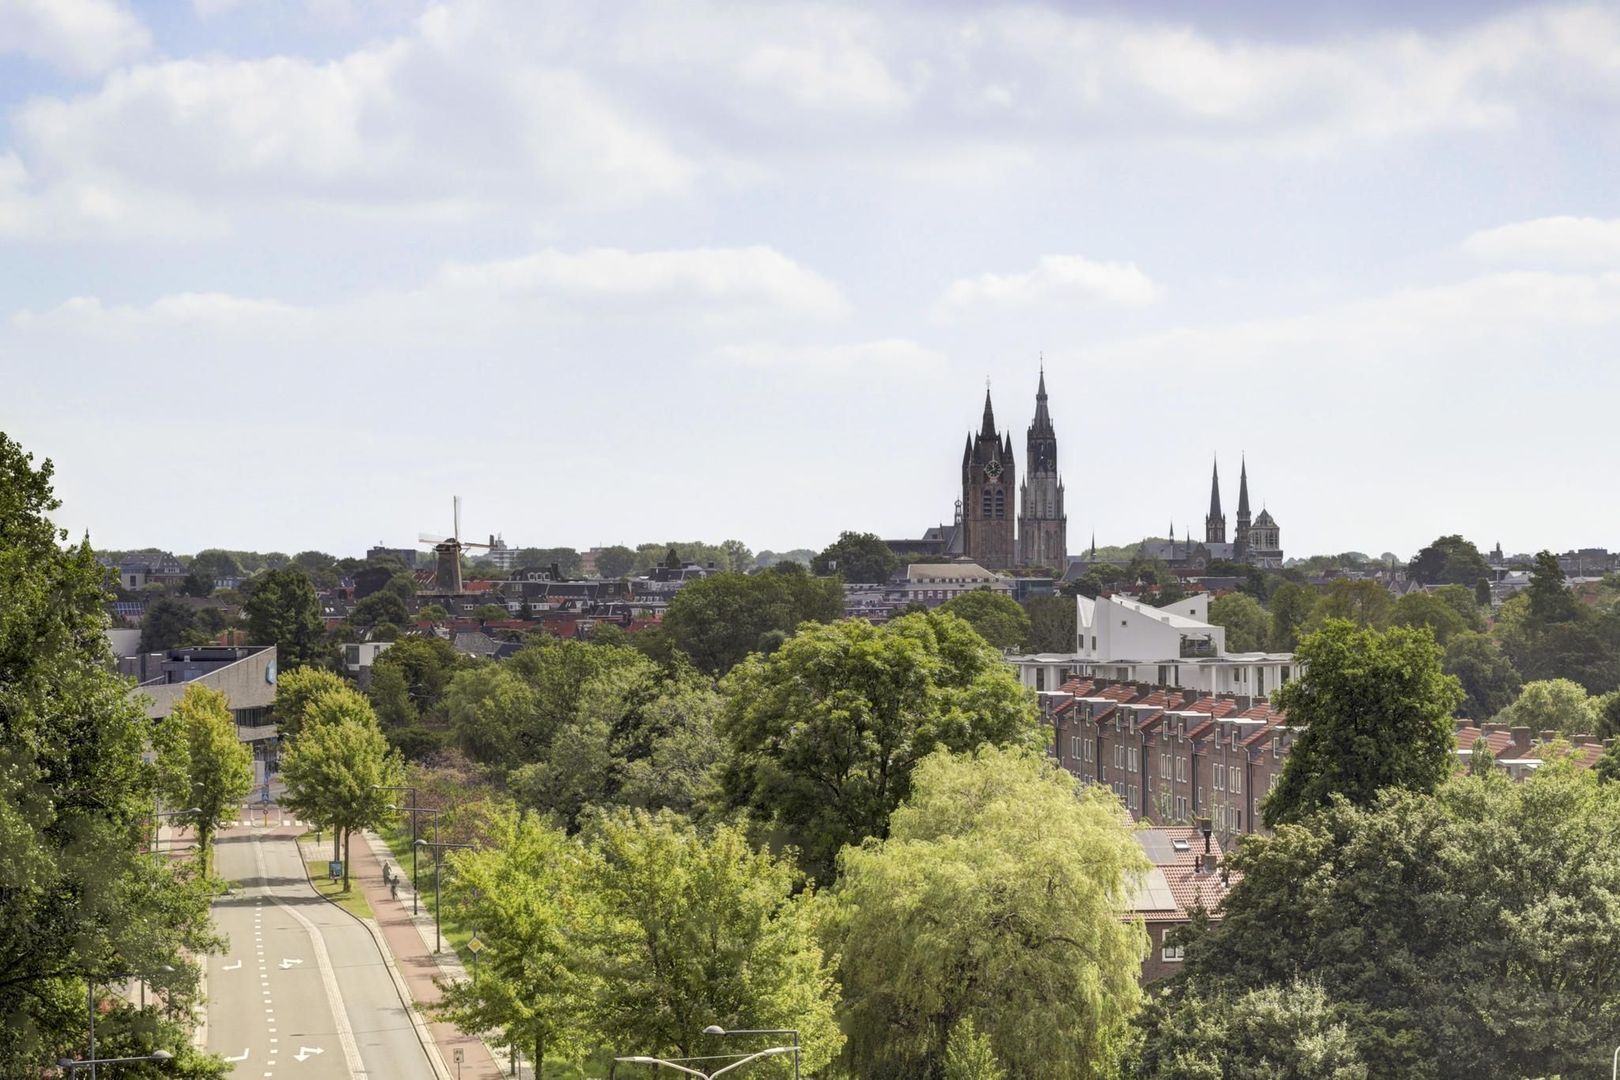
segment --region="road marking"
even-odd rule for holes
[[[223,971],[230,971],[240,969],[243,965],[243,961],[239,960],[233,965],[223,965],[221,969]]]
[[[245,1048],[243,1052],[240,1056],[225,1056],[223,1060],[227,1062],[241,1062],[247,1060],[251,1049]]]
[[[295,959],[283,958],[280,963],[279,967],[283,970],[287,970],[296,965],[302,965],[303,959]]]
[[[292,1056],[301,1063],[313,1056],[318,1055],[324,1052],[321,1048],[312,1048],[301,1046],[298,1054]]]

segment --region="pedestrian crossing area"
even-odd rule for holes
[[[268,818],[262,814],[255,814],[251,816],[242,816],[235,824],[240,827],[285,827],[316,828],[315,823],[287,817],[280,817],[272,813]]]

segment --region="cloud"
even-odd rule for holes
[[[854,343],[823,345],[786,345],[775,343],[758,343],[722,346],[712,354],[718,364],[782,374],[793,374],[813,377],[857,374],[863,377],[925,373],[943,368],[945,357],[939,352],[906,339],[884,339]]]
[[[117,0],[0,0],[0,53],[19,53],[49,64],[73,76],[93,76],[146,53],[152,44],[149,33],[139,19]]]
[[[1536,265],[1569,268],[1620,268],[1620,219],[1600,219],[1588,217],[1557,216],[1506,225],[1473,233],[1464,243],[1464,251],[1479,258],[1521,266]]]
[[[1133,263],[1105,262],[1067,255],[1042,256],[1033,270],[1022,273],[1000,275],[988,273],[952,282],[934,306],[935,317],[948,317],[982,311],[1008,311],[1052,305],[1078,304],[1141,308],[1158,300],[1161,290]]]

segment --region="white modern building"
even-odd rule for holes
[[[1292,653],[1229,653],[1226,649],[1224,628],[1208,622],[1209,595],[1200,594],[1162,608],[1121,597],[1077,598],[1077,636],[1075,652],[1009,656],[1025,686],[1038,691],[1054,690],[1075,676],[1091,676],[1197,690],[1208,694],[1269,695],[1296,673]]]
[[[1014,593],[1015,585],[1011,577],[998,574],[972,562],[960,561],[947,563],[911,563],[888,584],[883,598],[897,607],[916,603],[933,608],[958,595],[982,589],[1009,596]]]

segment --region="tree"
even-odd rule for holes
[[[1459,716],[1481,720],[1495,715],[1516,697],[1522,684],[1520,675],[1492,639],[1483,634],[1465,631],[1452,637],[1447,645],[1442,667],[1445,673],[1457,678],[1465,695],[1456,712]]]
[[[1010,1075],[1072,1078],[1100,1076],[1121,1046],[1141,995],[1137,983],[1148,940],[1140,925],[1123,917],[1134,882],[1150,868],[1114,794],[1098,786],[1083,786],[1036,751],[986,747],[971,755],[934,754],[918,766],[909,799],[895,812],[887,839],[849,847],[841,855],[834,928],[843,948],[847,1065],[852,1076],[879,1078],[938,1075],[958,1024],[970,1019]]]
[[[597,574],[603,579],[616,579],[624,577],[635,567],[636,552],[624,545],[612,545],[603,548],[597,552],[595,563]]]
[[[1526,682],[1514,700],[1494,717],[1495,722],[1512,727],[1528,727],[1532,732],[1555,731],[1565,735],[1592,734],[1599,730],[1599,699],[1593,697],[1579,684],[1567,679]]]
[[[791,862],[752,848],[742,827],[724,824],[705,830],[668,811],[618,810],[598,817],[587,831],[589,851],[581,891],[591,909],[586,936],[598,978],[592,1010],[599,1040],[606,1046],[632,1046],[655,1055],[690,1055],[702,1047],[702,1029],[711,1023],[730,1028],[797,1028],[804,1071],[814,1075],[833,1059],[844,1040],[836,1019],[838,995],[834,971],[818,940],[817,903]]]
[[[1297,647],[1299,636],[1317,602],[1318,596],[1311,587],[1287,580],[1273,592],[1269,604],[1271,615],[1270,646],[1274,651],[1291,652]]]
[[[1452,712],[1463,696],[1457,680],[1441,671],[1439,650],[1429,632],[1396,627],[1384,632],[1360,627],[1342,620],[1333,620],[1301,642],[1296,654],[1304,673],[1278,690],[1273,702],[1300,731],[1274,790],[1262,804],[1267,827],[1298,821],[1327,806],[1334,796],[1342,796],[1355,805],[1367,806],[1385,786],[1430,792],[1454,769]]]
[[[327,693],[352,691],[351,685],[342,677],[326,669],[307,667],[278,673],[273,713],[281,739],[288,740],[294,739],[301,729],[305,712],[314,698]]]
[[[141,626],[140,648],[142,652],[161,652],[185,644],[201,644],[205,639],[197,629],[195,612],[189,606],[169,598],[158,598],[148,604]]]
[[[478,978],[444,982],[442,997],[432,1014],[466,1032],[501,1035],[500,1041],[526,1050],[539,1077],[547,1062],[573,1059],[590,1045],[588,1000],[594,981],[580,954],[577,931],[582,925],[582,851],[559,830],[535,815],[519,815],[508,810],[497,814],[488,824],[487,844],[476,850],[450,852],[446,905],[463,924],[477,927],[486,947],[480,955]]]
[[[1329,620],[1347,620],[1361,627],[1381,628],[1387,624],[1393,602],[1389,593],[1383,586],[1372,580],[1339,578],[1333,580],[1321,594],[1306,625],[1309,630],[1319,629]]]
[[[1033,652],[1073,653],[1077,645],[1077,612],[1075,599],[1064,596],[1042,596],[1030,599],[1024,605],[1030,624],[1030,632],[1027,644]]]
[[[843,590],[836,579],[814,579],[794,564],[781,564],[759,574],[723,573],[694,581],[682,588],[671,600],[662,623],[677,645],[700,669],[714,676],[723,674],[760,646],[763,636],[774,630],[790,635],[805,621],[829,621],[843,614]]]
[[[381,828],[396,816],[388,807],[396,796],[383,788],[399,783],[401,769],[364,698],[348,691],[317,694],[306,709],[303,728],[282,757],[282,773],[287,789],[282,802],[300,816],[330,828],[343,853],[344,870],[343,891],[348,892],[350,880],[349,839],[355,830]]]
[[[387,623],[397,626],[409,621],[410,616],[405,604],[397,594],[385,588],[356,603],[348,615],[348,622],[355,627],[368,628]]]
[[[1280,827],[1274,837],[1250,837],[1229,856],[1234,882],[1222,905],[1223,919],[1187,943],[1184,971],[1170,986],[1171,997],[1192,990],[1229,1000],[1254,989],[1285,985],[1304,973],[1320,984],[1372,1077],[1476,1077],[1483,1080],[1592,1075],[1612,1052],[1611,1029],[1590,1019],[1611,1016],[1620,997],[1620,975],[1608,950],[1591,943],[1620,939],[1620,914],[1611,901],[1620,855],[1612,839],[1620,828],[1620,801],[1590,774],[1563,762],[1548,764],[1522,784],[1500,775],[1455,776],[1430,795],[1390,787],[1365,808],[1339,798],[1311,820]]]
[[[202,875],[210,875],[213,836],[219,827],[236,821],[241,804],[253,786],[252,752],[238,738],[227,695],[198,683],[189,684],[162,724],[172,730],[169,737],[163,739],[165,753],[160,755],[159,768],[169,780],[164,794],[171,805],[180,808],[173,820],[196,830]]]
[[[1620,689],[1604,694],[1596,703],[1598,726],[1597,734],[1604,739],[1620,736]]]
[[[747,807],[772,826],[777,838],[802,850],[805,868],[819,880],[830,880],[837,851],[870,836],[887,836],[889,816],[909,792],[912,769],[935,748],[966,752],[985,744],[1040,747],[1044,742],[1032,697],[999,656],[966,622],[944,612],[905,616],[877,628],[859,619],[807,628],[768,658],[751,657],[721,684],[728,703],[721,731],[726,743],[721,772],[722,787],[731,806]]]
[[[255,644],[274,644],[277,648],[278,662],[283,671],[326,659],[326,651],[320,605],[313,586],[308,577],[301,569],[285,568],[266,572],[253,579],[252,590],[243,608],[251,641]]]
[[[211,582],[223,578],[241,578],[245,572],[243,567],[232,553],[219,549],[204,549],[193,556],[187,567],[189,571]]]
[[[329,589],[337,584],[339,576],[338,562],[335,557],[320,551],[308,550],[294,555],[291,560],[291,564],[303,570],[318,588]]]
[[[372,686],[377,687],[379,678],[386,680],[384,686],[396,686],[391,676],[383,673],[393,670],[403,682],[413,713],[409,715],[385,715],[384,719],[391,725],[421,718],[443,719],[443,697],[454,674],[470,665],[469,661],[460,655],[448,641],[437,637],[411,636],[398,641],[377,656],[373,665]],[[374,702],[380,701],[374,694]]]
[[[839,539],[813,558],[810,564],[812,572],[821,576],[837,574],[847,582],[862,583],[885,583],[892,577],[899,565],[899,559],[884,541],[875,534],[849,531],[840,533]]]
[[[1260,987],[1232,997],[1220,994],[1206,997],[1199,986],[1189,986],[1184,992],[1156,1001],[1145,1011],[1140,1025],[1146,1033],[1140,1059],[1134,1062],[1130,1074],[1143,1080],[1365,1080],[1369,1074],[1346,1025],[1336,1017],[1326,992],[1315,983],[1292,981],[1284,985]]]
[[[186,576],[181,586],[181,594],[196,598],[206,597],[212,594],[215,588],[215,580],[200,573],[193,569]]]
[[[1490,576],[1489,566],[1475,545],[1458,535],[1441,536],[1421,551],[1408,563],[1407,574],[1426,585],[1454,584],[1472,588],[1477,582]]]
[[[939,610],[956,616],[967,622],[991,645],[1002,650],[1023,648],[1029,640],[1032,630],[1030,619],[1021,606],[1009,596],[993,593],[986,589],[978,589],[955,596],[940,606]]]
[[[199,955],[221,947],[208,922],[209,890],[184,864],[163,865],[143,853],[161,775],[143,759],[152,725],[114,666],[106,636],[104,573],[87,542],[71,546],[49,518],[61,506],[52,489],[53,469],[0,432],[0,898],[0,1078],[38,1078],[43,1063],[83,1050],[86,986],[80,973],[131,970],[147,974],[169,1004],[185,1016],[196,998]],[[147,1054],[154,1048],[156,1006],[140,1014],[129,1008],[105,1017],[97,1035]]]
[[[1006,1080],[1006,1073],[995,1057],[989,1038],[976,1030],[971,1017],[958,1021],[951,1031],[946,1047],[943,1065],[944,1080]]]
[[[734,539],[729,539],[722,542],[720,547],[725,556],[724,564],[727,569],[733,572],[746,572],[754,568],[755,559],[752,551],[741,541]]]
[[[1534,567],[1531,572],[1528,592],[1531,618],[1542,624],[1573,621],[1582,613],[1577,601],[1565,583],[1565,575],[1556,557],[1550,552],[1544,550],[1537,554]]]
[[[1209,607],[1209,621],[1226,629],[1226,647],[1229,652],[1260,652],[1265,650],[1271,635],[1271,617],[1253,597],[1243,593],[1235,593],[1213,599]]]
[[[518,566],[526,568],[548,568],[555,564],[564,578],[572,578],[578,576],[582,567],[582,560],[579,552],[575,549],[567,547],[555,547],[551,548],[523,548],[518,550],[516,554]]]
[[[1437,642],[1443,646],[1455,635],[1470,630],[1483,630],[1483,624],[1471,627],[1456,605],[1437,593],[1411,592],[1397,599],[1392,606],[1388,620],[1389,626],[1426,627],[1432,632]],[[1470,609],[1473,605],[1472,597],[1464,593]]]
[[[1079,595],[1094,599],[1104,592],[1111,591],[1129,579],[1129,573],[1125,567],[1109,563],[1093,563],[1079,576],[1065,585],[1065,590],[1074,595]]]

